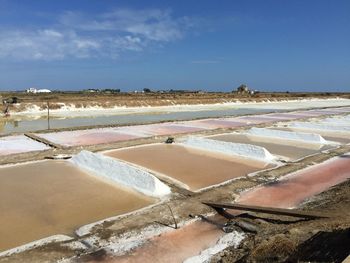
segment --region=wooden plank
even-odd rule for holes
[[[64,148],[61,145],[57,144],[54,143],[45,139],[35,135],[31,133],[24,133],[25,136],[31,139],[47,145],[54,148],[60,149]]]
[[[237,204],[219,203],[203,202],[203,204],[207,205],[214,208],[225,209],[243,210],[246,211],[257,212],[270,214],[297,217],[305,218],[310,219],[328,218],[330,217],[323,214],[309,212],[301,211],[290,209],[275,208],[267,207],[254,206],[248,205]]]

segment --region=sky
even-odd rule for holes
[[[93,88],[118,88],[125,92],[147,88],[154,90],[178,89],[216,91],[231,91],[241,84],[247,84],[250,88],[262,91],[350,91],[350,1],[346,0],[215,0],[162,0],[124,0],[0,0],[0,90],[22,90],[33,87],[55,90],[79,90]]]

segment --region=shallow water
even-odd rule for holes
[[[206,129],[212,129],[225,128],[229,128],[242,127],[247,125],[246,123],[242,122],[229,120],[223,119],[208,119],[206,120],[190,121],[186,122],[186,125],[190,125],[196,127],[198,127]]]
[[[129,148],[107,152],[106,155],[140,165],[156,172],[170,177],[187,185],[190,189],[195,190],[221,183],[234,178],[241,177],[253,172],[264,169],[268,166],[265,163],[238,158],[223,156],[219,154],[215,154],[193,149],[179,145],[156,144],[146,146]]]
[[[120,125],[169,121],[175,121],[188,120],[198,118],[206,118],[228,116],[233,116],[269,112],[274,112],[274,109],[240,109],[236,108],[221,110],[198,111],[159,113],[131,114],[88,117],[77,117],[61,119],[57,118],[50,118],[50,129],[99,125],[114,125],[118,124]],[[16,117],[0,120],[0,134],[7,134],[13,132],[25,132],[43,130],[47,129],[48,127],[47,119],[45,117],[33,120],[31,120],[24,116],[23,117],[17,116]]]
[[[238,203],[251,205],[255,205],[268,207],[287,208],[292,208],[297,206],[304,200],[322,192],[333,186],[342,182],[350,178],[350,155],[344,155],[344,156],[325,162],[297,172],[293,175],[279,181],[273,184],[261,186],[250,191],[243,193],[238,200]]]
[[[91,145],[116,142],[130,140],[139,138],[143,137],[141,135],[127,134],[122,132],[118,132],[118,130],[113,128],[106,128],[102,129],[96,129],[82,130],[68,131],[49,133],[35,134],[38,136],[54,143],[59,144],[65,146],[76,146]]]
[[[165,262],[182,262],[188,258],[196,255],[206,249],[215,245],[219,238],[223,236],[224,232],[216,226],[202,221],[198,221],[176,230],[165,233],[150,239],[145,245],[133,251],[129,255],[112,258],[103,262],[131,263],[156,262],[162,263]],[[212,219],[219,223],[223,223],[225,221],[221,218],[216,217]]]
[[[340,133],[336,131],[317,130],[307,129],[293,128],[279,127],[275,127],[272,129],[291,131],[300,132],[304,132],[313,133],[321,135],[324,139],[331,141],[337,142],[342,144],[346,144],[350,143],[350,133]]]
[[[350,178],[350,155],[345,155],[342,157],[320,164],[299,172],[273,184],[262,186],[243,193],[237,203],[252,205],[285,208],[295,207],[306,199],[327,189],[330,187]],[[177,230],[175,230],[150,239],[146,244],[132,251],[125,256],[110,258],[103,261],[110,262],[134,263],[143,262],[181,262],[185,259],[200,253],[203,250],[214,245],[223,233],[214,226],[201,222],[196,222]],[[236,215],[243,212],[239,211],[227,210],[226,211]]]
[[[195,132],[203,130],[203,128],[188,126],[186,124],[172,123],[163,123],[161,124],[155,124],[145,125],[139,126],[140,130],[147,133],[151,135],[171,135],[178,134]]]
[[[0,168],[0,209],[1,213],[0,222],[0,251],[4,250],[55,234],[65,234],[72,235],[73,231],[80,226],[106,218],[135,210],[152,204],[155,200],[101,181],[77,169],[67,162],[63,161],[45,161]]]
[[[288,208],[295,207],[306,199],[327,189],[330,187],[350,178],[350,154],[345,156],[320,164],[299,172],[274,184],[262,186],[243,193],[237,203],[252,205],[282,208]],[[145,245],[132,251],[125,256],[110,258],[104,261],[107,262],[135,263],[142,262],[183,262],[183,260],[194,255],[198,254],[203,250],[214,245],[223,233],[216,227],[203,222],[196,222],[177,230],[175,230],[150,239]],[[236,215],[242,213],[241,211],[227,210],[226,211]]]
[[[283,120],[289,120],[305,118],[310,117],[309,115],[298,113],[275,113],[273,114],[269,114],[268,116],[277,118],[281,118]]]
[[[17,135],[13,136],[5,136],[0,138],[0,156],[5,155],[35,151],[41,151],[49,149],[49,147],[44,144],[38,142],[30,139],[27,137],[23,135]]]
[[[251,144],[263,147],[267,149],[270,153],[284,157],[286,157],[290,160],[296,160],[315,153],[332,148],[331,146],[326,146],[315,144],[308,144],[300,142],[295,142],[278,139],[272,138],[265,138],[256,136],[234,133],[229,133],[216,136],[212,136],[209,138],[222,141],[240,143]]]
[[[166,121],[181,120],[186,120],[198,118],[208,118],[228,116],[233,116],[262,113],[280,112],[292,110],[323,107],[349,106],[350,100],[341,99],[341,100],[321,100],[288,101],[273,102],[265,103],[257,103],[253,102],[249,103],[227,105],[223,104],[219,105],[212,105],[172,106],[161,108],[140,108],[139,110],[131,109],[135,112],[126,112],[125,107],[119,110],[115,109],[115,115],[111,110],[101,111],[90,111],[81,113],[73,111],[72,114],[63,113],[63,118],[58,118],[59,113],[51,112],[50,128],[62,128],[99,125],[131,124]],[[48,128],[48,124],[46,118],[33,112],[31,115],[14,115],[10,118],[0,118],[0,134],[5,134],[13,132],[27,132],[31,131],[44,130]],[[82,114],[89,117],[76,116],[77,114]]]

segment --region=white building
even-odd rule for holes
[[[51,93],[51,91],[47,89],[39,89],[38,88],[37,93]]]
[[[51,91],[47,89],[42,89],[30,88],[25,91],[28,93],[51,93]]]
[[[37,91],[37,89],[35,88],[30,88],[25,91],[28,93],[36,93]]]

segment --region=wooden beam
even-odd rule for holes
[[[54,148],[60,149],[64,148],[61,145],[57,144],[54,143],[50,141],[43,138],[37,136],[31,133],[24,133],[25,136],[31,139],[47,145]]]
[[[247,211],[265,213],[269,214],[280,215],[296,217],[311,219],[328,218],[330,217],[323,214],[322,214],[310,212],[300,211],[292,209],[273,208],[269,207],[264,207],[247,205],[237,204],[219,203],[203,202],[203,204],[207,205],[213,208],[226,209],[242,210]]]

